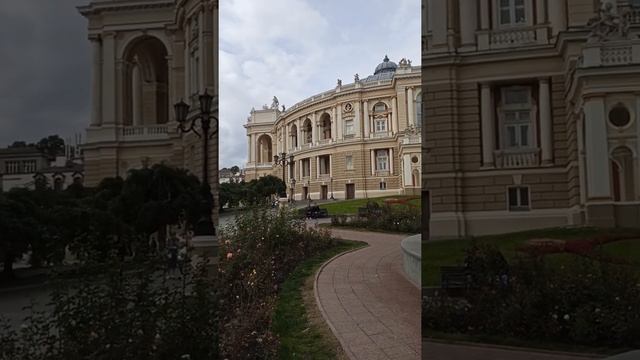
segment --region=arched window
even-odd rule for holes
[[[385,103],[381,102],[375,104],[373,109],[374,121],[374,131],[377,133],[383,133],[388,131],[388,120],[387,107]]]
[[[633,154],[629,148],[624,145],[613,150],[611,154],[611,162],[612,188],[615,201],[632,201],[636,200],[635,181],[634,171],[635,173]]]
[[[313,131],[311,121],[310,119],[305,119],[303,126],[302,133],[303,131],[303,144],[308,144],[312,142],[313,140]]]
[[[159,39],[149,36],[144,36],[131,43],[124,56],[125,73],[124,78],[124,92],[122,96],[122,103],[124,107],[124,125],[144,125],[163,124],[168,122],[169,107],[168,92],[168,68],[167,51],[164,45]]]
[[[329,115],[330,114],[324,113],[320,118],[320,123],[322,138],[323,140],[327,140],[332,138],[331,127],[331,121],[332,121]]]
[[[272,160],[272,144],[271,137],[263,133],[258,139],[257,150],[258,148],[257,159],[257,163],[270,163]]]
[[[298,146],[297,127],[295,124],[293,124],[290,129],[290,133],[291,143],[292,147],[295,148]]]

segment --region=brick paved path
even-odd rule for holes
[[[594,359],[594,357],[584,357],[556,354],[540,352],[531,352],[505,349],[481,347],[466,345],[448,344],[426,341],[423,345],[423,360],[430,360],[577,360]]]
[[[403,273],[400,243],[406,236],[332,229],[333,235],[344,239],[364,241],[371,245],[366,248],[340,256],[327,264],[319,273],[316,279],[316,299],[325,318],[350,359],[359,360],[394,359],[420,359],[421,348],[420,305],[420,291],[406,279]]]

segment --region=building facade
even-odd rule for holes
[[[72,184],[77,183],[83,184],[84,179],[83,164],[77,145],[72,152],[70,146],[66,146],[64,156],[59,156],[54,159],[51,159],[33,146],[0,149],[0,191],[9,191],[15,188],[35,189],[38,183],[56,190],[64,190]]]
[[[623,0],[596,1],[592,0],[426,0],[423,52],[425,104],[425,129],[424,183],[431,196],[431,237],[458,237],[565,225],[632,226],[640,225],[640,127],[638,123],[640,114],[640,2]]]
[[[218,40],[218,2],[214,0],[145,0],[130,1],[94,1],[78,8],[81,14],[88,19],[89,35],[93,57],[92,91],[93,95],[91,122],[87,130],[86,142],[83,147],[87,186],[95,186],[105,177],[126,177],[128,170],[159,163],[185,168],[202,179],[203,140],[193,133],[179,133],[172,106],[183,98],[191,107],[191,115],[199,111],[198,96],[206,91],[214,96],[214,114],[217,118]],[[208,180],[217,203],[218,165],[218,142],[215,136],[209,143]]]
[[[421,111],[420,68],[411,65],[411,60],[402,59],[397,65],[386,57],[375,69],[374,74],[362,79],[356,74],[353,83],[343,85],[339,79],[335,88],[301,101],[290,108],[281,107],[275,97],[271,106],[264,105],[260,110],[252,110],[246,126],[249,158],[244,172],[247,182],[268,174],[283,178],[283,168],[274,165],[273,156],[286,153],[287,158],[293,155],[293,163],[285,167],[285,182],[296,200],[313,199],[348,199],[394,195],[419,195],[421,177],[420,168],[421,158],[420,143]]]

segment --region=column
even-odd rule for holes
[[[337,119],[336,115],[337,113],[335,105],[332,109],[331,128],[331,141],[334,141],[337,137],[337,129],[336,131],[337,125]]]
[[[337,120],[336,129],[337,127],[336,139],[340,139],[340,141],[343,137],[343,133],[344,127],[342,117],[342,105],[338,105],[337,108]]]
[[[398,131],[398,126],[397,105],[397,98],[395,97],[393,98],[392,99],[392,107],[391,128],[391,133],[394,134]]]
[[[318,129],[316,121],[316,112],[312,113],[311,126],[312,124],[312,142],[314,145],[317,144],[318,138]]]
[[[204,19],[204,14],[201,9],[198,15],[199,19],[198,21],[199,27],[198,45],[199,59],[197,73],[199,88],[198,90],[199,94],[203,94],[206,85],[204,80],[205,60],[204,51],[205,53],[204,38],[204,30],[205,26]]]
[[[553,161],[553,129],[551,108],[550,95],[550,88],[549,79],[540,79],[539,84],[540,117],[541,155],[543,165],[551,165]]]
[[[434,47],[442,46],[446,46],[447,44],[448,27],[447,22],[447,1],[443,0],[431,0],[430,8],[433,14],[430,18],[431,22],[430,21],[432,32],[432,42]]]
[[[251,135],[248,135],[247,138],[247,163],[248,163],[252,162],[251,153],[251,146],[252,142],[251,139]]]
[[[133,66],[132,73],[132,84],[131,82],[132,99],[133,125],[138,126],[142,125],[142,78],[140,72],[140,68],[137,63]]]
[[[190,21],[185,21],[185,26],[184,33],[185,38],[184,61],[184,101],[190,104],[191,86],[191,58],[191,52],[189,48],[189,41],[191,34],[191,25]]]
[[[355,107],[354,112],[355,110],[354,125],[354,130],[355,136],[359,138],[362,137],[361,131],[362,127],[360,123],[362,119],[361,110],[361,105],[359,101],[355,103]]]
[[[490,0],[480,0],[480,18],[481,28],[482,30],[486,30],[490,29]]]
[[[319,179],[320,177],[320,160],[319,156],[316,156],[316,178]]]
[[[610,178],[610,174],[608,152],[606,116],[604,100],[602,97],[594,97],[586,100],[583,108],[585,116],[585,137],[586,165],[588,184],[588,198],[611,199]]]
[[[373,150],[370,150],[371,168],[371,175],[375,175],[375,150],[371,149]]]
[[[640,156],[636,156],[636,166],[635,164],[636,170],[635,176],[636,190],[636,199],[640,201]],[[637,154],[640,154],[640,126],[636,125],[636,134]],[[636,120],[639,113],[640,115],[640,94],[636,93]]]
[[[116,123],[115,109],[116,111],[116,85],[115,40],[115,32],[105,33],[103,39],[103,64],[102,68],[103,72],[102,77],[103,86],[102,99],[102,123],[113,125]]]
[[[459,12],[460,14],[460,26],[461,46],[471,46],[475,45],[476,41],[475,37],[475,33],[477,29],[477,0],[460,0]]]
[[[330,154],[329,157],[329,174],[331,178],[333,176],[332,169],[332,159],[333,155]]]
[[[544,1],[536,1],[536,24],[542,24],[546,23],[546,12],[547,14],[546,7],[546,2]],[[559,0],[552,0],[552,2],[559,2]]]
[[[493,153],[495,148],[494,110],[492,101],[491,88],[489,84],[481,84],[481,121],[483,166],[486,167],[494,167],[494,157]]]
[[[364,104],[364,117],[363,121],[364,125],[364,138],[369,138],[370,136],[370,123],[368,107],[368,103],[365,99]]]
[[[413,89],[414,88],[410,87],[407,90],[407,105],[408,121],[408,125],[411,126],[411,125],[415,126],[414,111],[415,106],[413,93]]]
[[[296,123],[297,131],[296,135],[297,137],[297,147],[300,147],[302,143],[301,133],[301,123],[302,125],[301,119],[297,119],[297,125]]]
[[[584,120],[582,114],[577,116],[576,125],[577,129],[578,159],[578,163],[580,183],[580,204],[586,204],[586,198],[587,184],[585,166],[584,131]]]
[[[394,174],[394,163],[393,158],[394,160],[393,148],[389,148],[389,174],[392,175]]]
[[[102,45],[98,37],[92,37],[91,39],[93,60],[92,65],[92,109],[91,126],[100,126],[102,122],[101,106],[102,102],[101,94],[102,92]]]
[[[566,30],[567,26],[566,9],[566,0],[554,0],[549,2],[549,9],[548,13],[550,22],[552,27],[552,35],[555,36],[560,32]]]
[[[249,156],[250,162],[255,162],[256,157],[255,156],[255,138],[254,134],[250,134],[249,137],[250,146],[249,149]]]

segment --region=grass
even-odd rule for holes
[[[367,198],[350,200],[340,201],[333,203],[321,204],[320,208],[328,209],[329,215],[352,215],[357,214],[358,208],[365,207],[368,201],[372,201],[382,205],[386,199],[412,199],[408,201],[408,203],[415,206],[419,209],[421,204],[420,198],[418,198],[407,196],[387,196],[389,197]],[[406,205],[396,204],[392,206],[404,206]]]
[[[476,238],[477,243],[489,244],[498,248],[508,261],[515,259],[518,254],[516,248],[532,238],[549,238],[565,240],[579,239],[597,235],[628,232],[628,229],[602,229],[587,227],[577,228],[555,228],[497,235],[482,236]],[[449,266],[460,265],[464,262],[465,250],[471,246],[471,238],[437,241],[423,244],[422,255],[422,283],[426,286],[440,286],[439,270],[441,266]],[[634,242],[630,253],[628,241],[621,241],[604,245],[605,251],[613,255],[618,254],[625,254],[636,259],[640,259],[640,241]],[[568,254],[558,254],[549,259],[554,263],[560,265],[576,255]]]
[[[278,298],[273,318],[272,329],[280,340],[280,346],[277,357],[282,360],[295,359],[321,360],[336,359],[336,354],[333,337],[329,330],[315,324],[311,319],[315,315],[305,305],[305,297],[313,288],[313,281],[309,280],[317,271],[324,262],[337,255],[346,251],[362,247],[364,243],[353,241],[339,240],[337,245],[305,261],[297,267],[282,285]]]

